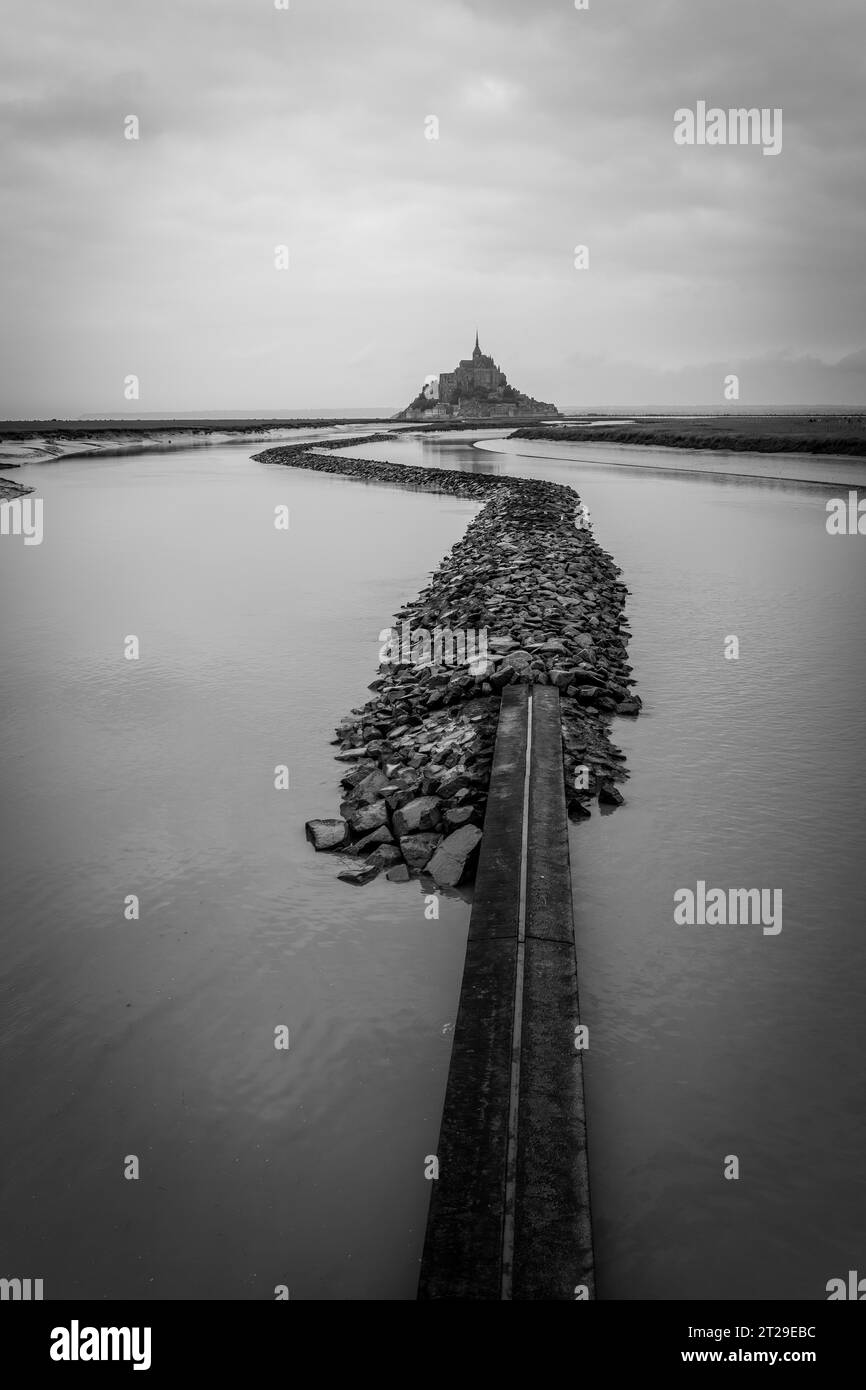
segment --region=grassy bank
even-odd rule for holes
[[[577,419],[565,426],[531,426],[515,430],[510,437],[587,442],[602,442],[672,448],[769,453],[781,452],[832,455],[866,456],[866,415],[853,413],[849,415],[727,415],[685,419],[677,417],[636,418],[623,425],[591,422],[600,420],[598,416]]]

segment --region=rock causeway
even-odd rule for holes
[[[622,803],[625,758],[609,737],[613,715],[636,716],[642,706],[627,658],[626,588],[620,571],[584,524],[580,498],[572,487],[539,480],[404,466],[335,454],[362,441],[342,438],[327,445],[275,447],[255,456],[262,463],[315,470],[370,482],[467,497],[485,504],[421,593],[395,615],[395,630],[484,633],[484,656],[476,648],[418,659],[400,642],[371,682],[372,699],[345,715],[335,732],[336,758],[343,767],[339,814],[306,821],[306,835],[316,850],[342,855],[341,880],[360,886],[383,872],[393,882],[422,876],[444,890],[472,880],[481,842],[501,693],[509,684],[556,685],[561,697],[563,763],[569,815],[575,820],[590,816],[593,802],[609,810]],[[363,439],[364,444],[392,438],[380,433]]]

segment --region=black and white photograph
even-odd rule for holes
[[[866,153],[866,7],[849,0],[4,0],[0,33],[0,612],[0,1320],[33,1370],[86,1374],[88,1361],[164,1375],[194,1367],[168,1345],[171,1321],[196,1302],[213,1347],[245,1318],[268,1339],[310,1325],[304,1311],[242,1310],[253,1303],[570,1302],[577,1346],[613,1336],[649,1370],[642,1327],[666,1328],[661,1370],[691,1362],[830,1363],[850,1316],[822,1305],[866,1300]]]

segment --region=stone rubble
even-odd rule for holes
[[[423,875],[442,888],[453,888],[473,877],[481,840],[501,693],[507,684],[553,685],[560,689],[566,795],[571,818],[587,818],[594,798],[607,808],[624,803],[616,784],[627,778],[623,755],[609,740],[609,724],[613,714],[636,716],[641,707],[627,659],[626,587],[613,560],[576,521],[581,501],[573,488],[548,481],[398,465],[334,456],[329,450],[394,438],[385,434],[308,446],[275,447],[255,456],[261,461],[470,498],[486,503],[419,596],[396,615],[394,629],[407,622],[411,631],[487,632],[487,661],[422,665],[400,650],[394,663],[383,663],[371,687],[373,698],[344,718],[336,731],[344,794],[339,820],[309,821],[305,829],[315,848],[350,856],[338,877],[353,884],[368,882],[384,869],[392,882]]]

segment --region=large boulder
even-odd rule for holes
[[[346,749],[334,755],[336,759],[342,762],[353,762],[366,757],[368,751],[366,745]]]
[[[368,864],[374,864],[386,869],[390,867],[403,862],[400,850],[393,844],[381,844],[375,848],[371,847],[371,851],[365,855]]]
[[[415,798],[394,811],[393,819],[394,829],[398,838],[414,835],[434,828],[440,817],[440,797],[429,795]]]
[[[316,851],[334,851],[345,845],[349,837],[349,826],[343,818],[333,818],[331,819],[316,819],[306,822],[305,827],[306,838],[312,843]]]
[[[362,866],[346,868],[337,875],[338,879],[355,886],[360,886],[369,882],[379,874],[381,865],[368,863]]]
[[[393,843],[393,838],[390,829],[386,824],[366,835],[352,847],[360,853],[368,850],[372,850],[380,845]]]
[[[442,838],[439,834],[426,833],[402,837],[399,842],[400,849],[407,864],[412,872],[419,873],[424,869]]]
[[[356,836],[362,836],[387,824],[388,816],[388,809],[385,801],[378,801],[363,807],[352,816],[350,821],[351,827]]]
[[[341,786],[349,789],[353,788],[374,770],[372,766],[369,762],[365,761],[352,767],[340,780]]]
[[[574,673],[557,667],[552,667],[549,672],[549,683],[564,691],[574,680]]]
[[[472,778],[466,773],[465,769],[455,769],[446,774],[439,783],[438,794],[444,800],[448,800],[461,790],[465,789],[471,784]]]
[[[426,871],[439,887],[455,887],[467,876],[474,864],[483,833],[476,826],[466,825],[454,831],[442,841],[426,867]]]
[[[489,683],[494,691],[499,691],[509,684],[510,684],[516,673],[517,668],[508,662],[506,662],[494,674],[489,677]]]
[[[355,794],[364,804],[370,804],[379,798],[381,789],[388,785],[388,779],[382,771],[376,769],[364,777],[355,787]]]
[[[598,797],[600,803],[615,806],[620,806],[624,804],[624,798],[622,794],[616,787],[610,779],[603,779],[600,785]]]
[[[592,704],[598,696],[598,687],[591,685],[582,685],[575,687],[569,687],[569,695],[573,689],[579,703],[586,705]]]
[[[622,715],[637,715],[642,707],[642,703],[639,697],[635,696],[624,698],[618,705],[618,713]]]
[[[607,678],[591,668],[579,667],[570,672],[572,682],[580,686],[604,686]]]

